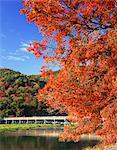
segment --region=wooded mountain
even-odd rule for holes
[[[1,117],[16,116],[29,116],[48,115],[57,115],[57,112],[53,112],[52,109],[45,106],[43,102],[38,102],[38,100],[37,96],[38,90],[43,88],[47,81],[42,79],[39,75],[25,75],[19,72],[4,68],[0,69],[0,115]],[[47,112],[48,110],[49,112],[49,113]]]

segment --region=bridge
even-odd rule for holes
[[[7,124],[64,124],[62,125],[68,124],[68,121],[66,120],[67,116],[36,116],[32,117],[9,117],[3,118],[0,122],[0,123]]]

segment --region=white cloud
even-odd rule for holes
[[[12,51],[14,50],[11,51],[10,49],[10,52],[7,53],[7,55],[2,54],[4,55],[1,54],[0,57],[5,60],[9,60],[18,61],[25,61],[30,59],[30,55],[29,57],[27,53],[27,55],[22,54],[21,51],[17,50]]]
[[[9,52],[10,55],[17,55],[15,56],[19,55],[18,52],[18,51],[14,51],[16,52]]]
[[[28,48],[23,47],[19,49],[22,51],[24,51],[28,52],[27,49]]]
[[[30,59],[30,57],[25,55],[24,54],[23,58],[28,59]]]
[[[30,57],[28,56],[22,55],[24,56],[14,55],[12,53],[8,53],[11,54],[6,56],[1,55],[0,57],[5,60],[9,60],[18,61],[25,61],[30,59]]]
[[[8,55],[4,55],[4,54],[0,56],[2,59],[6,60],[21,61],[22,61],[22,62],[30,59],[30,56],[28,54],[30,52],[27,51],[27,49],[29,46],[31,42],[30,40],[29,42],[25,43],[27,42],[21,42],[20,45],[20,49],[18,50],[8,50],[10,51],[6,54]],[[27,55],[21,52],[27,52],[28,52],[27,54]]]
[[[9,60],[20,61],[25,61],[25,59],[21,57],[15,56],[7,56],[8,61]]]
[[[28,52],[27,48],[30,46],[30,43],[21,42],[20,49],[21,51]]]

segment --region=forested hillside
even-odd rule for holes
[[[38,75],[25,75],[15,71],[8,69],[0,69],[0,115],[1,117],[10,116],[28,116],[47,115],[57,115],[58,113],[54,111],[54,112],[49,108],[46,107],[42,102],[38,102],[37,95],[39,89],[43,88],[47,81],[45,81]],[[48,110],[49,112],[49,113],[47,112]]]

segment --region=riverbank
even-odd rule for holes
[[[62,129],[63,125],[55,124],[0,124],[0,133],[5,133],[10,131],[23,130],[33,129],[37,129],[40,128],[38,129],[47,128],[56,128],[61,127]]]

